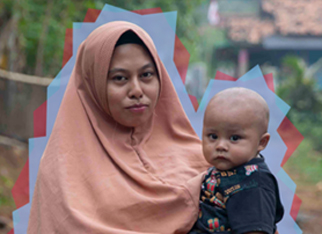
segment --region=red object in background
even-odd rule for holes
[[[14,234],[14,229],[12,229],[6,234]]]
[[[67,28],[65,34],[65,38],[64,51],[63,56],[62,67],[66,66],[65,65],[73,55],[73,29]],[[88,9],[83,22],[87,23],[90,22],[95,22],[101,12],[101,10],[93,9]]]
[[[46,136],[46,117],[47,105],[47,101],[46,101],[36,109],[33,114],[34,118],[34,137],[41,137]]]
[[[67,28],[65,34],[65,38],[64,51],[63,56],[62,67],[66,66],[65,65],[69,60],[72,56],[73,50],[73,44],[72,46],[73,40],[73,29],[71,29]]]
[[[302,141],[304,138],[302,135],[290,121],[286,116],[278,128],[277,131],[281,137],[287,147],[287,151],[286,152],[281,165],[282,168],[286,162],[292,154]]]
[[[269,89],[275,93],[274,82],[273,78],[273,74],[271,73],[264,75],[264,78]]]
[[[17,209],[25,205],[29,202],[29,159],[28,159],[23,168],[21,172],[12,189],[12,195],[14,199],[16,206]],[[41,137],[46,136],[46,117],[47,103],[46,101],[34,111],[34,137]]]
[[[87,12],[83,21],[83,22],[87,23],[85,22],[91,22],[89,23],[95,22],[101,12],[101,10],[95,9],[91,9],[90,7],[87,11]]]
[[[295,193],[294,196],[293,201],[290,213],[291,216],[294,220],[295,222],[301,205],[302,201]]]
[[[287,150],[282,161],[281,166],[282,168],[286,162],[290,157],[295,150],[297,148],[304,138],[301,134],[296,128],[290,121],[286,116],[278,128],[277,131],[281,137],[287,147]],[[295,194],[294,193],[294,198],[292,204],[291,211],[290,209],[290,214],[294,220],[295,222],[302,202],[300,198]]]
[[[20,174],[13,187],[11,192],[16,205],[17,210],[18,209],[23,206],[29,203],[29,159],[28,159],[23,168]]]
[[[175,64],[184,85],[185,83],[185,81],[188,68],[189,65],[190,55],[189,53],[185,47],[182,43],[180,39],[179,39],[176,34],[175,41],[175,47],[173,60]]]
[[[27,159],[27,161],[24,166],[22,170],[11,191],[14,201],[16,205],[16,209],[18,209],[23,206],[27,204],[29,201],[29,159]],[[14,234],[14,229],[12,229],[6,234]]]
[[[156,7],[156,8],[143,9],[137,10],[133,10],[132,12],[142,15],[153,14],[157,13],[161,13],[163,12],[161,8],[160,7]]]
[[[217,80],[222,80],[231,81],[235,81],[238,79],[236,78],[235,78],[224,73],[219,71],[217,71],[214,79]]]
[[[190,95],[189,93],[189,97],[192,104],[196,112],[198,110],[199,104],[196,97],[194,95]]]

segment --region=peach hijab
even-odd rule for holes
[[[79,48],[75,66],[68,85],[50,138],[41,161],[33,198],[28,229],[28,234],[40,233],[44,234],[65,233],[115,233],[119,234],[132,233],[187,233],[197,219],[198,211],[198,199],[202,172],[208,167],[202,155],[201,143],[184,112],[168,74],[158,55],[152,40],[146,32],[136,25],[126,22],[117,21],[103,25],[92,32]],[[131,128],[122,126],[110,116],[107,98],[107,74],[114,47],[120,36],[130,29],[145,43],[153,58],[159,74],[160,84],[160,95],[152,117],[143,127]]]

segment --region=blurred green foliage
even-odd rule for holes
[[[289,159],[283,168],[295,175],[300,175],[301,178],[297,180],[297,184],[300,180],[301,182],[305,181],[306,184],[315,184],[322,181],[322,153],[314,150],[314,143],[309,138],[305,138],[300,145],[294,153]]]
[[[310,66],[308,66],[302,58],[294,56],[286,56],[282,62],[282,68],[279,77],[277,91],[278,96],[288,103],[291,107],[288,117],[302,134],[311,142],[311,146],[313,150],[316,150],[322,153],[322,146],[321,142],[322,134],[322,93],[318,86],[314,77],[315,73],[320,69],[322,69],[322,58]]]
[[[208,77],[212,80],[215,76],[216,72],[218,68],[222,68],[226,65],[230,66],[230,65],[234,63],[233,61],[229,61],[228,63],[223,59],[219,60],[215,55],[216,51],[216,49],[220,48],[227,47],[230,45],[228,40],[227,39],[226,32],[224,29],[218,28],[213,28],[215,27],[209,25],[205,25],[202,29],[200,33],[201,37],[199,41],[198,49],[200,52],[201,57],[200,61],[203,61],[207,63],[207,67]],[[235,69],[230,67],[229,69]]]
[[[2,176],[1,174],[0,179],[0,207],[9,206],[14,207],[15,205],[11,195],[10,190],[8,192],[7,188],[12,188],[14,184],[14,182],[10,177]]]
[[[17,22],[17,44],[21,51],[18,50],[14,56],[24,57],[25,62],[22,69],[17,71],[29,74],[35,74],[35,69],[37,61],[42,63],[40,71],[38,75],[45,76],[55,76],[61,68],[62,62],[64,43],[65,30],[72,27],[72,22],[82,22],[89,8],[100,9],[104,7],[105,3],[128,10],[134,10],[160,7],[164,12],[171,11],[177,11],[178,15],[177,34],[190,53],[192,62],[199,60],[197,46],[199,43],[199,37],[197,29],[201,19],[205,18],[197,9],[202,5],[208,5],[209,1],[196,0],[190,1],[156,0],[151,1],[135,0],[83,0],[79,1],[73,0],[55,1],[51,0],[47,1],[37,0],[2,0],[0,4],[0,31],[5,27],[6,23],[13,19]],[[15,52],[11,48],[10,52]]]

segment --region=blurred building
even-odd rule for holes
[[[186,78],[185,85],[187,92],[191,95],[195,96],[199,102],[201,100],[204,94],[205,88],[206,90],[207,80],[207,70],[205,64],[201,63],[195,63],[190,66],[189,67]]]
[[[258,64],[260,65],[279,66],[282,58],[286,55],[297,55],[303,58],[308,64],[312,64],[322,57],[322,0],[216,0],[212,0],[210,6],[215,4],[217,7],[217,12],[212,11],[217,21],[215,26],[226,30],[226,34],[229,41],[228,45],[216,50],[216,57],[221,60],[229,60],[236,61],[237,66],[234,75],[239,76],[243,74],[249,69]],[[317,74],[318,81],[322,86],[322,72]]]

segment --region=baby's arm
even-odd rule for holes
[[[262,180],[256,180],[259,187],[245,189],[234,194],[228,199],[226,205],[228,214],[228,218],[232,228],[236,233],[249,234],[257,233],[262,234],[273,234],[275,227],[275,222],[280,220],[282,216],[279,205],[277,209],[278,200],[275,189],[274,178],[268,174],[264,173],[259,177],[255,177],[256,179],[260,178]],[[249,179],[253,180],[253,174]],[[278,232],[274,233],[278,234]]]

